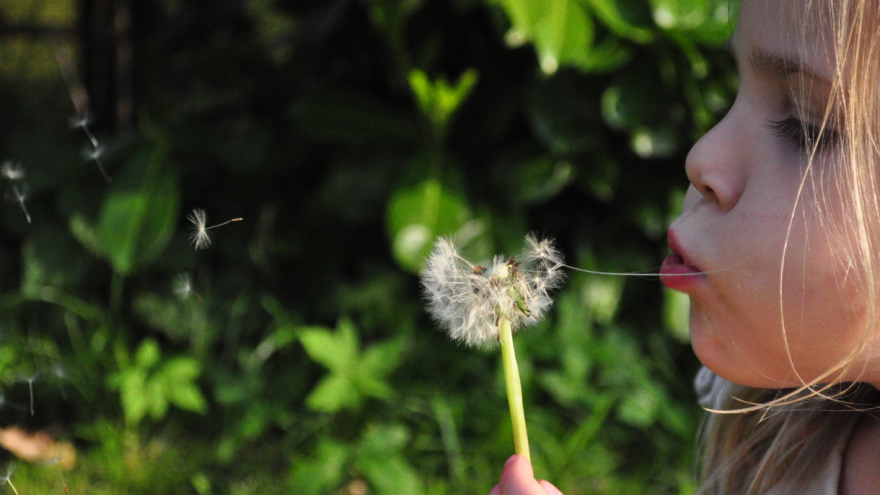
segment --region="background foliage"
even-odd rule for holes
[[[688,148],[731,104],[736,80],[723,44],[732,31],[728,0],[162,0],[108,3],[134,9],[133,119],[128,125],[108,111],[91,114],[112,184],[82,154],[88,137],[66,123],[76,113],[55,57],[59,44],[75,48],[93,102],[111,102],[122,94],[119,81],[100,74],[90,53],[123,46],[84,38],[102,19],[98,0],[4,0],[0,14],[0,158],[22,163],[28,176],[30,225],[7,186],[0,216],[0,423],[46,430],[77,445],[78,465],[64,476],[72,493],[325,494],[485,494],[513,449],[498,353],[458,348],[437,331],[422,309],[417,273],[436,235],[454,235],[471,258],[484,259],[497,252],[516,253],[529,230],[555,237],[571,265],[606,271],[656,270],[666,253],[665,229],[678,210],[687,183],[683,167]],[[555,482],[566,494],[690,493],[695,436],[700,416],[690,385],[698,364],[687,345],[686,302],[653,280],[572,274],[546,322],[516,336],[536,473]],[[214,245],[197,253],[188,242],[187,211],[206,208],[210,223],[243,216],[245,220],[211,232]],[[61,481],[51,467],[20,464],[13,479],[22,493],[61,493]],[[191,276],[193,294],[181,300],[172,289],[181,273]],[[34,385],[34,415],[27,413],[29,386]]]

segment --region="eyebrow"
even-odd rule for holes
[[[760,47],[754,47],[749,54],[748,59],[750,65],[758,72],[772,77],[783,78],[798,74],[826,85],[831,86],[830,81],[813,68],[796,58],[786,56],[770,52]],[[727,43],[728,50],[736,61],[738,60],[736,46],[731,37]]]

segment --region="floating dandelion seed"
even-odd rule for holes
[[[499,337],[499,320],[503,318],[510,322],[514,331],[535,324],[541,319],[552,304],[550,292],[560,287],[564,281],[563,256],[548,239],[540,240],[530,234],[526,239],[526,249],[517,259],[495,256],[488,268],[472,264],[460,255],[450,239],[439,238],[422,274],[422,282],[430,314],[448,333],[451,339],[473,347],[478,347],[496,343]]]
[[[539,240],[531,234],[525,239],[526,247],[519,263],[514,257],[495,256],[488,268],[473,264],[461,256],[450,239],[439,238],[422,273],[422,283],[430,314],[448,333],[452,339],[470,346],[484,346],[498,342],[500,345],[516,453],[530,457],[521,386],[512,337],[516,330],[529,326],[540,320],[552,304],[550,291],[560,287],[564,279],[562,254],[554,247],[551,240]]]
[[[35,413],[34,408],[34,392],[33,385],[34,381],[38,378],[39,374],[38,372],[31,376],[26,379],[28,383],[29,388],[30,406],[30,413],[33,417]]]
[[[17,183],[12,185],[12,190],[15,197],[16,201],[18,201],[25,215],[27,222],[30,224],[32,221],[30,214],[26,206],[25,202],[28,196],[28,188],[26,184],[23,184],[21,189]]]
[[[85,128],[93,124],[91,114],[87,111],[81,116],[72,117],[68,118],[68,124],[70,129],[74,129]]]
[[[20,163],[14,163],[10,161],[5,161],[0,168],[0,175],[1,175],[8,180],[13,181],[17,181],[21,180],[25,177],[25,173],[23,168]]]
[[[82,151],[82,155],[88,162],[93,160],[98,161],[104,156],[105,152],[105,147],[98,147],[96,148],[87,148]]]
[[[207,230],[219,227],[233,222],[242,221],[244,218],[235,218],[219,224],[208,227],[206,227],[206,214],[204,210],[196,208],[187,215],[187,219],[193,224],[192,231],[190,235],[190,239],[196,250],[204,249],[210,246],[211,242]]]
[[[9,484],[15,494],[19,495],[18,491],[12,483],[11,478],[15,468],[15,463],[10,463],[7,468],[7,471],[5,475],[0,476],[0,485],[7,483]]]
[[[194,295],[201,303],[202,301],[200,295],[193,290],[191,276],[187,273],[180,273],[175,279],[173,285],[173,292],[181,301],[185,301]]]

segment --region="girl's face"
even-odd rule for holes
[[[864,308],[858,302],[857,276],[847,276],[848,235],[830,232],[827,225],[845,225],[841,197],[829,179],[842,162],[841,144],[836,141],[833,112],[814,159],[812,173],[803,181],[809,149],[828,107],[835,56],[829,25],[802,26],[804,1],[744,0],[731,47],[741,78],[736,102],[724,119],[696,144],[687,158],[686,169],[690,184],[681,216],[670,227],[670,245],[675,253],[665,265],[682,264],[665,273],[709,272],[681,277],[663,277],[664,283],[691,296],[690,325],[692,344],[700,360],[719,375],[742,385],[770,388],[796,386],[816,378],[851,352],[861,337]]]

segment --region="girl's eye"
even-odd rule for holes
[[[815,147],[818,152],[822,152],[826,149],[835,146],[841,137],[836,130],[826,127],[823,129],[803,122],[797,118],[793,116],[778,121],[768,120],[767,127],[770,129],[778,136],[786,139],[792,143],[799,149],[805,151],[810,151]]]

